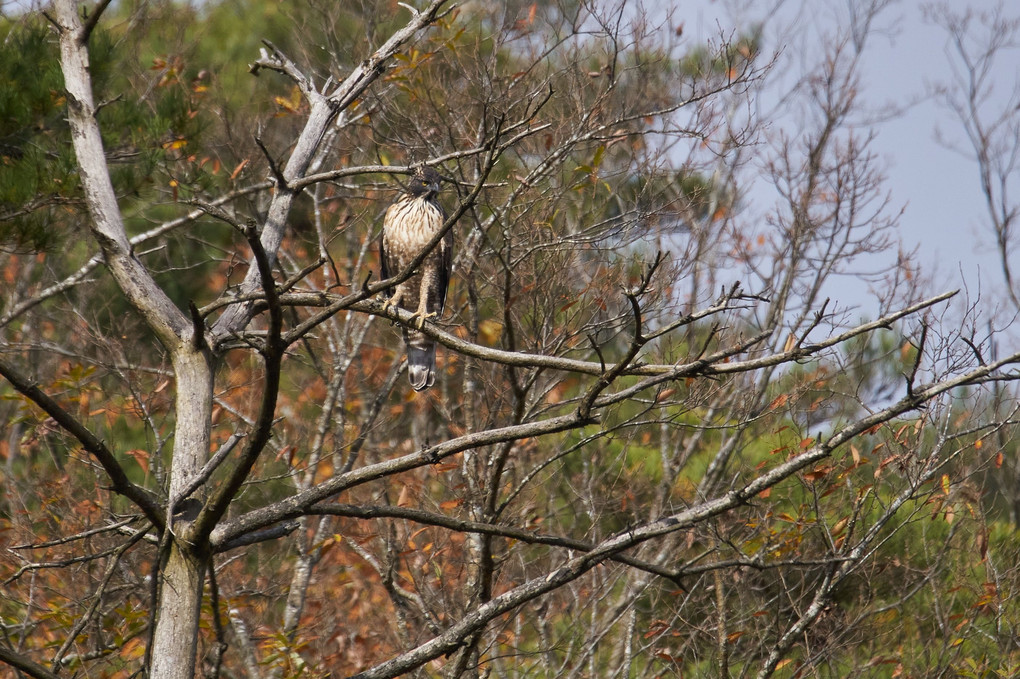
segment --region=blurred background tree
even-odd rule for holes
[[[942,290],[928,290],[907,255],[876,272],[870,257],[902,250],[878,161],[858,126],[860,62],[883,2],[855,2],[859,23],[839,31],[785,99],[800,123],[796,136],[774,130],[753,104],[772,83],[775,52],[756,25],[709,45],[686,39],[675,14],[648,15],[625,3],[437,3],[414,10],[390,0],[286,4],[237,0],[203,4],[127,2],[83,8],[92,87],[115,205],[87,194],[70,141],[75,129],[58,42],[76,31],[50,8],[3,17],[0,68],[0,267],[7,283],[0,308],[0,411],[4,488],[0,659],[31,677],[55,677],[63,668],[105,676],[224,676],[794,676],[1006,675],[1018,664],[1014,522],[995,489],[1015,458],[1015,355],[977,331],[986,312],[974,306],[961,326]],[[437,385],[416,398],[407,386],[398,327],[409,319],[381,308],[377,250],[382,215],[415,163],[435,166],[446,179],[440,200],[455,218],[455,270],[445,317],[425,327],[442,342]],[[861,319],[851,300],[827,299],[834,280],[865,275],[878,293],[878,319]],[[197,609],[195,633],[178,634],[180,656],[153,657],[154,634],[180,611]],[[180,366],[188,353],[208,368],[208,416],[198,423],[180,401],[196,380]],[[133,296],[117,268],[136,264],[173,305]],[[760,222],[748,208],[750,172],[781,197]],[[121,216],[127,249],[103,239],[103,209]],[[261,257],[274,286],[248,285]],[[175,554],[194,567],[197,585],[179,579]]]

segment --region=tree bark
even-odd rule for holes
[[[173,539],[167,559],[161,570],[161,584],[159,588],[157,618],[151,643],[149,677],[153,679],[193,679],[195,672],[195,656],[200,608],[207,559],[201,557],[197,552]]]
[[[92,90],[87,42],[90,26],[83,26],[74,0],[56,0],[55,11],[60,33],[61,66],[67,91],[68,119],[85,197],[91,220],[89,226],[102,251],[104,262],[123,293],[170,354],[176,377],[176,425],[168,493],[174,502],[206,462],[209,449],[213,382],[211,360],[200,329],[193,326],[191,320],[176,307],[132,251],[107,166]],[[150,649],[151,679],[193,679],[200,605],[208,550],[187,540],[187,523],[175,524],[164,538],[168,551],[157,589],[156,622]]]
[[[192,679],[194,673],[200,610],[205,572],[209,558],[206,544],[192,544],[187,522],[175,522],[168,516],[170,528],[169,553],[161,569],[156,606],[156,619],[151,641],[149,675],[151,679]],[[200,472],[208,457],[213,389],[211,362],[206,352],[181,345],[172,355],[177,384],[176,397],[176,424],[169,484],[171,502],[177,501],[192,479]]]

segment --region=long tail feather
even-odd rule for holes
[[[421,333],[405,329],[404,336],[407,351],[408,373],[409,382],[415,391],[421,391],[433,385],[435,381],[436,361],[436,347],[434,342]]]

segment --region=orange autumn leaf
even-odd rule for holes
[[[831,466],[819,466],[809,472],[805,472],[803,475],[806,480],[813,482],[823,478],[831,472]]]

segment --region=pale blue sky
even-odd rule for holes
[[[893,207],[906,207],[900,222],[900,234],[907,250],[919,245],[918,260],[938,291],[965,285],[973,299],[981,286],[983,301],[991,304],[989,293],[1002,290],[1002,278],[974,161],[935,142],[936,127],[965,147],[959,122],[928,96],[931,83],[950,79],[946,32],[924,20],[921,0],[895,0],[880,14],[867,46],[862,93],[867,104],[876,110],[887,104],[905,108],[901,115],[876,124],[877,137],[872,148],[882,160]],[[838,21],[845,21],[847,0],[787,0],[770,19],[765,31],[765,50],[785,49],[777,67],[792,78],[813,53],[821,55],[822,35]],[[682,0],[675,18],[684,22],[684,35],[693,39],[718,38],[721,29],[725,34],[740,26],[757,22],[774,2],[750,2],[746,0]],[[1020,51],[1014,49],[1002,66],[992,107],[1005,107],[1020,75]],[[999,0],[950,0],[953,11],[995,9]],[[1020,2],[1011,0],[1004,5],[1006,16],[1020,17]],[[1013,175],[1014,201],[1020,200],[1020,176]],[[849,288],[847,295],[862,294]],[[1011,265],[1020,269],[1020,260]]]

